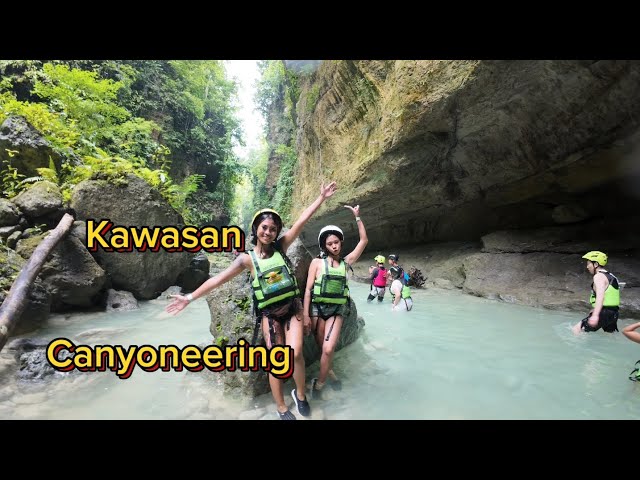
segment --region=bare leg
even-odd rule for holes
[[[313,317],[312,322],[317,326],[314,330],[316,343],[322,352],[323,341],[326,321],[320,317]]]
[[[304,340],[303,322],[299,320],[296,316],[291,316],[289,329],[285,332],[286,338],[286,344],[292,347],[294,351],[294,369],[293,376],[296,387],[297,395],[299,400],[305,400],[304,391],[305,393],[305,364],[303,352],[303,338]],[[301,394],[303,398],[299,398]]]
[[[322,353],[320,363],[320,371],[318,381],[321,385],[325,383],[331,367],[334,354],[340,335],[341,329],[343,322],[343,317],[339,315],[328,319],[325,323],[326,325],[324,329],[329,337],[328,341],[324,336],[322,347]],[[329,334],[329,329],[332,332]]]
[[[283,413],[287,411],[288,407],[284,400],[283,389],[283,380],[279,379],[270,374],[268,375],[271,392],[277,407],[278,412]],[[267,317],[262,317],[262,325],[263,333],[268,350],[272,348],[271,337],[269,330],[269,322]],[[275,320],[274,325],[276,332],[275,338],[276,344],[284,344],[283,332],[280,323]]]

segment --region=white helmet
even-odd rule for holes
[[[338,227],[334,225],[327,225],[320,230],[318,237],[318,244],[321,251],[324,251],[324,245],[323,236],[326,240],[326,236],[333,233],[337,235],[341,241],[344,241],[344,235],[342,230]]]

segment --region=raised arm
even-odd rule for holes
[[[174,315],[184,309],[190,302],[207,294],[214,289],[234,278],[244,270],[249,268],[250,260],[247,255],[239,255],[232,263],[229,267],[218,274],[204,282],[198,289],[191,293],[191,300],[185,295],[171,295],[170,297],[175,299],[165,308],[167,312]]]
[[[283,251],[286,252],[288,248],[300,234],[304,226],[315,212],[317,211],[324,201],[335,193],[337,187],[335,182],[331,182],[326,186],[322,183],[320,194],[313,203],[302,212],[300,216],[289,230],[281,237],[280,242]]]
[[[640,333],[635,330],[640,327],[640,322],[636,322],[636,323],[626,326],[622,331],[623,334],[629,339],[637,343],[640,343]]]
[[[351,209],[355,217],[355,220],[358,226],[359,237],[359,241],[354,250],[345,257],[346,264],[352,265],[357,261],[363,252],[368,242],[368,239],[365,227],[360,217],[359,205],[352,207],[345,204],[345,208]]]

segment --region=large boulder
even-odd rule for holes
[[[15,204],[8,200],[0,197],[0,227],[10,226],[18,224],[20,217],[20,213]]]
[[[212,335],[212,343],[221,346],[229,344],[236,344],[241,337],[251,343],[254,334],[255,320],[252,307],[252,291],[248,278],[248,272],[244,272],[230,281],[222,285],[208,294],[206,299],[211,315],[210,331]],[[232,372],[225,370],[220,372],[226,393],[254,397],[270,391],[266,374],[261,369],[257,372],[244,372],[238,371]],[[257,343],[263,340],[259,331]]]
[[[70,307],[89,307],[100,303],[102,292],[107,280],[106,273],[96,262],[82,242],[75,235],[67,235],[55,248],[42,267],[39,276],[52,295],[52,311],[66,310]],[[47,234],[43,234],[19,240],[16,250],[19,255],[26,259],[30,258],[36,248]]]
[[[124,311],[137,310],[139,307],[138,302],[131,292],[121,291],[117,291],[113,289],[109,289],[107,293],[106,306],[106,312],[116,311],[120,312]]]
[[[37,168],[50,167],[50,158],[59,172],[61,165],[61,156],[54,150],[49,142],[25,119],[19,116],[10,116],[0,125],[0,159],[9,160],[14,168],[27,177],[38,176]],[[12,156],[7,152],[11,150]]]
[[[193,292],[209,278],[210,267],[210,263],[206,255],[201,251],[196,254],[191,260],[189,267],[178,276],[177,284],[182,287],[184,292]]]
[[[10,341],[6,346],[6,353],[14,357],[19,369],[14,373],[17,379],[28,384],[34,385],[58,377],[66,377],[72,375],[76,375],[80,372],[75,369],[69,372],[61,372],[54,369],[48,361],[46,349],[51,339],[41,338],[21,338]],[[62,350],[58,357],[61,360],[73,357],[73,354],[66,350]]]
[[[37,219],[61,210],[63,205],[63,198],[58,186],[51,182],[47,181],[42,181],[34,184],[29,188],[22,192],[12,199],[13,203],[18,206],[25,216],[31,219]]]
[[[125,181],[116,185],[103,180],[85,180],[73,189],[71,205],[80,221],[108,219],[116,226],[131,227],[178,226],[183,225],[183,219],[162,197],[159,192],[143,180],[133,175],[128,175]],[[107,272],[111,279],[114,289],[130,291],[139,299],[150,299],[155,298],[168,287],[176,284],[176,279],[188,266],[194,254],[185,252],[169,253],[162,249],[156,251],[108,252],[99,247],[94,254],[98,262]]]

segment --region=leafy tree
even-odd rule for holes
[[[201,208],[195,216],[205,223],[228,211],[232,203],[234,186],[241,178],[243,169],[233,154],[233,141],[240,141],[241,132],[234,105],[236,85],[226,77],[222,61],[172,61],[162,60],[140,61],[117,61],[67,60],[63,61],[13,60],[0,62],[0,122],[10,115],[22,115],[62,153],[84,157],[84,167],[65,164],[58,176],[63,185],[79,179],[83,168],[88,168],[94,176],[102,169],[107,177],[117,178],[112,170],[119,171],[126,167],[143,176],[149,174],[144,169],[157,173],[170,182],[161,189],[168,195],[177,188],[182,188],[180,204],[186,217],[192,208],[196,208],[202,195],[210,202],[220,202],[220,208],[211,208],[209,217]],[[5,176],[13,178],[7,166]]]
[[[295,179],[294,175],[297,162],[297,157],[294,141],[294,135],[297,120],[296,107],[300,92],[299,81],[299,74],[287,68],[283,61],[265,61],[260,63],[261,77],[258,83],[255,99],[258,108],[266,119],[265,128],[270,146],[264,162],[265,180],[267,164],[272,165],[279,165],[279,175],[275,190],[272,194],[264,189],[256,190],[268,204],[272,203],[287,222],[291,209],[291,200]],[[254,171],[262,173],[260,169],[261,163],[256,161]],[[255,179],[259,183],[258,174]],[[300,74],[307,75],[306,71]]]

